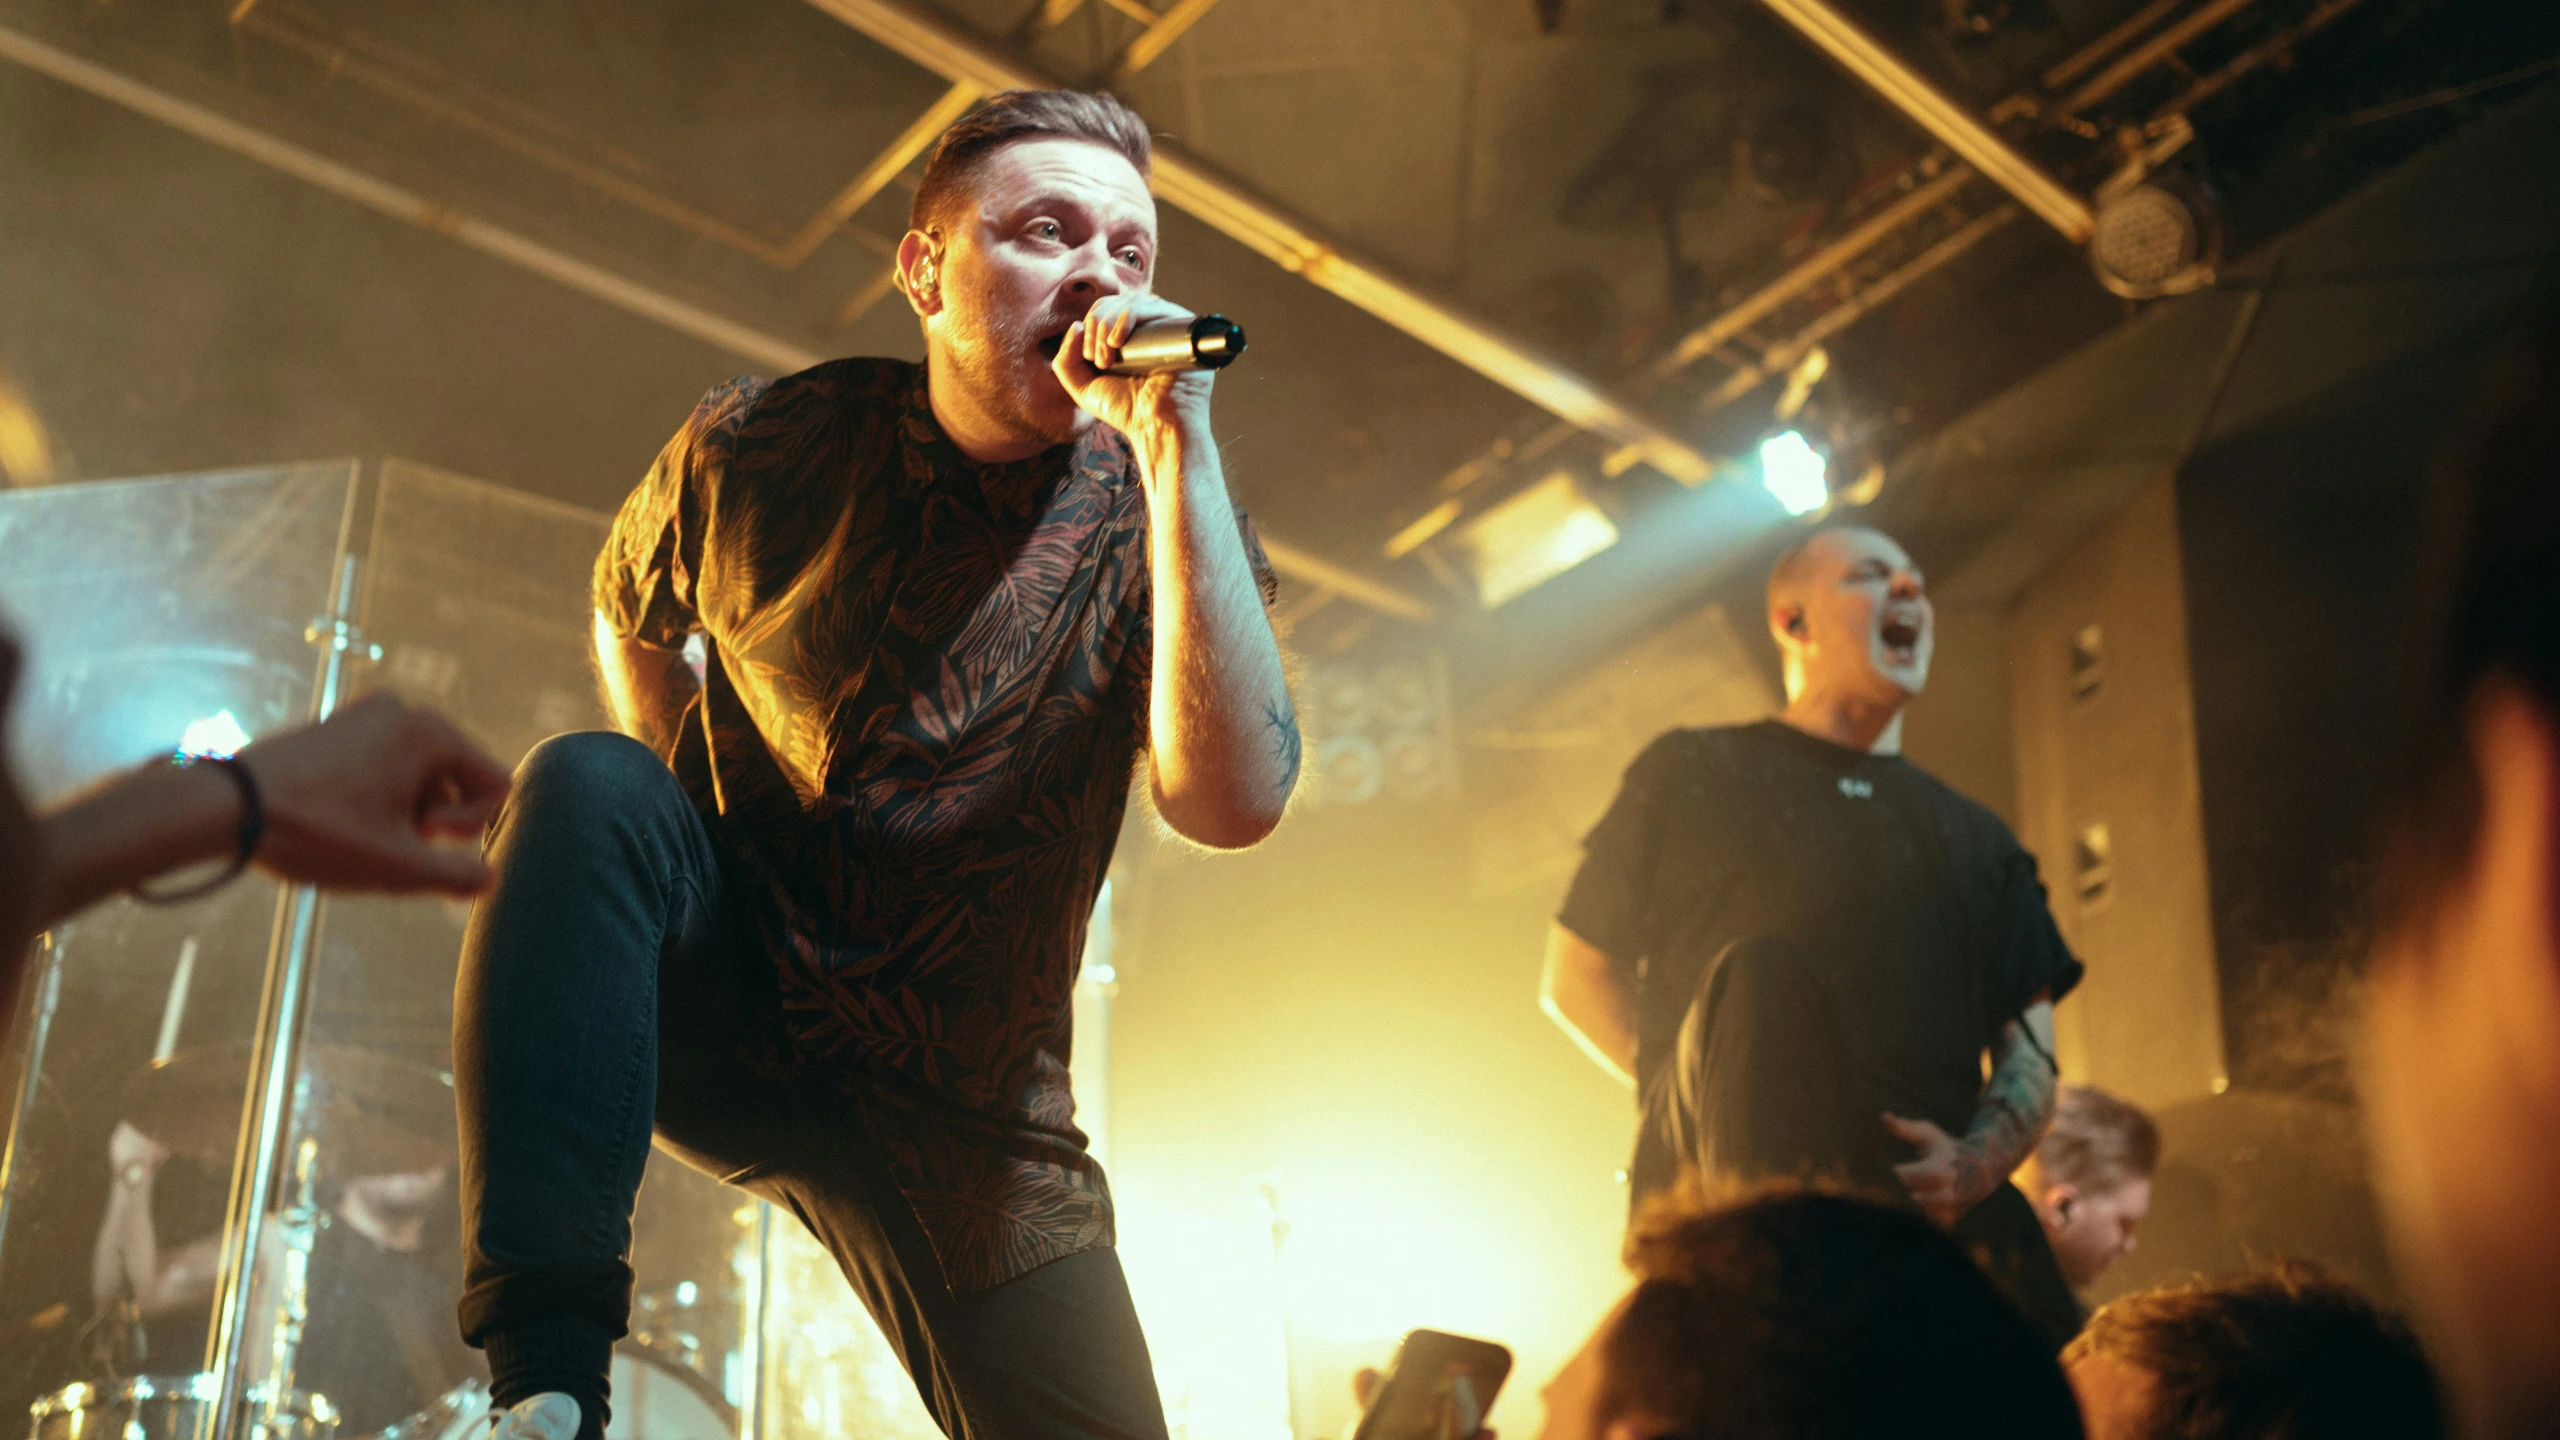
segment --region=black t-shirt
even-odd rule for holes
[[[2006,1022],[2042,991],[2059,1001],[2083,975],[2052,922],[2033,861],[1996,816],[1900,758],[1855,751],[1768,721],[1741,727],[1670,731],[1652,742],[1627,771],[1619,796],[1585,842],[1586,857],[1557,919],[1623,969],[1636,997],[1639,1093],[1650,1094],[1709,961],[1735,940],[1762,936],[1788,940],[1820,966],[1846,1050],[1880,1104],[1961,1136],[1969,1127],[1982,1092],[1981,1054]]]

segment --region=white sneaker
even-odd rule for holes
[[[581,1407],[575,1398],[563,1392],[540,1392],[506,1409],[493,1412],[494,1424],[486,1440],[575,1440],[580,1427]]]

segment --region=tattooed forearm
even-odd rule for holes
[[[2046,1056],[2050,1053],[2051,1003],[2039,1002],[2021,1017],[2042,1033],[2031,1035],[2018,1019],[2004,1026],[1994,1052],[1994,1067],[1963,1145],[1966,1188],[1986,1196],[2035,1150],[2052,1118],[2060,1079]]]
[[[1278,792],[1285,797],[1294,791],[1301,769],[1303,741],[1293,706],[1284,694],[1265,703],[1265,720],[1273,757],[1279,771]]]

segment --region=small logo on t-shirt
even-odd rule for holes
[[[1844,796],[1857,799],[1873,798],[1874,788],[1871,781],[1854,777],[1844,776],[1838,779],[1839,789]]]

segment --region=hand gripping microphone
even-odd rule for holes
[[[1119,357],[1104,373],[1137,376],[1171,372],[1224,369],[1246,350],[1246,334],[1238,324],[1220,315],[1211,314],[1189,319],[1167,319],[1135,325],[1119,347]]]

